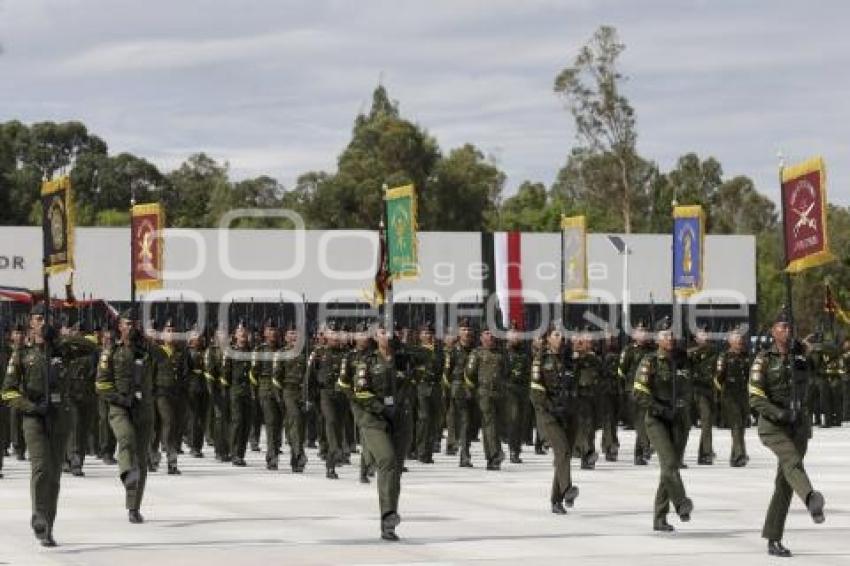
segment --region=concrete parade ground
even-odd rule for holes
[[[537,456],[527,448],[522,465],[504,464],[501,472],[485,471],[479,443],[473,444],[474,469],[459,469],[456,457],[438,456],[434,466],[411,462],[403,480],[398,544],[380,541],[375,484],[359,485],[357,464],[340,468],[340,481],[326,480],[323,464],[311,449],[306,473],[294,476],[286,467],[277,472],[266,472],[262,455],[250,452],[247,469],[216,463],[209,448],[203,460],[181,455],[182,476],[166,476],[164,468],[149,477],[143,512],[146,524],[128,524],[116,468],[90,459],[83,479],[64,474],[55,534],[60,547],[46,550],[38,545],[30,530],[29,463],[7,458],[0,490],[0,564],[156,565],[385,564],[630,564],[640,565],[749,564],[850,564],[850,428],[841,429],[817,429],[805,462],[814,484],[826,497],[826,523],[815,526],[798,499],[793,500],[784,542],[796,555],[790,560],[769,558],[759,532],[773,486],[775,461],[750,428],[747,438],[751,462],[747,468],[729,468],[729,431],[715,431],[716,465],[696,466],[697,430],[692,431],[682,477],[696,506],[691,523],[681,524],[673,513],[669,519],[678,532],[663,535],[652,531],[652,504],[659,476],[656,458],[646,468],[631,465],[633,433],[621,432],[621,459],[615,463],[600,461],[595,471],[578,470],[574,459],[574,480],[582,492],[567,516],[550,514],[548,497],[552,476],[551,456]],[[286,450],[280,464],[289,461]]]

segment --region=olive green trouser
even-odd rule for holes
[[[441,416],[441,386],[437,384],[420,383],[417,387],[418,407],[416,429],[416,455],[421,460],[432,459],[434,440],[439,435],[438,429]]]
[[[70,433],[67,441],[66,458],[72,469],[82,469],[87,451],[89,434],[96,409],[95,398],[87,396],[71,401]]]
[[[608,454],[617,454],[619,450],[619,441],[617,433],[618,421],[618,394],[615,392],[603,393],[599,394],[598,403],[598,411],[600,422],[602,428],[601,447],[602,451]]]
[[[104,399],[98,399],[97,403],[98,411],[98,436],[99,450],[98,454],[101,458],[110,457],[114,457],[116,450],[116,439],[113,431],[110,425],[109,416],[109,402]]]
[[[9,408],[4,405],[0,403],[0,470],[2,472],[5,452],[9,444],[10,429]]]
[[[204,383],[201,382],[194,385],[188,392],[187,396],[189,415],[189,425],[188,429],[189,445],[191,450],[196,453],[202,452],[204,443],[204,438],[207,432],[208,417],[209,395]]]
[[[499,413],[501,401],[501,395],[496,391],[485,389],[479,389],[478,394],[478,404],[481,416],[481,425],[482,441],[485,458],[488,465],[495,465],[497,460],[504,457],[500,438]]]
[[[748,405],[746,405],[746,399],[742,398],[740,392],[734,391],[724,392],[721,401],[721,407],[723,415],[723,420],[730,429],[731,435],[732,445],[730,457],[730,464],[743,463],[747,456],[746,452],[745,439],[746,420],[748,415]]]
[[[282,446],[281,434],[282,428],[282,413],[280,404],[277,397],[277,391],[272,387],[270,380],[268,384],[261,382],[258,394],[266,433],[266,460],[267,464],[277,464],[278,460],[278,455]]]
[[[596,452],[595,444],[596,428],[596,398],[592,391],[580,391],[577,404],[578,412],[577,432],[576,441],[578,452],[582,459],[585,459]]]
[[[69,411],[64,408],[51,408],[48,417],[32,416],[24,415],[22,421],[22,431],[30,455],[31,473],[30,485],[33,523],[37,520],[45,522],[51,532],[56,516],[63,460],[64,461],[68,427],[70,419]]]
[[[686,498],[685,488],[680,473],[680,466],[685,449],[689,425],[683,421],[686,417],[680,414],[671,422],[646,414],[646,428],[650,441],[657,451],[660,469],[660,478],[655,500],[654,513],[654,520],[664,519],[668,513],[671,501],[677,510]]]
[[[700,392],[696,397],[696,404],[700,426],[700,441],[698,451],[698,457],[701,459],[711,459],[713,456],[713,431],[715,412],[715,406],[713,397],[711,392]]]
[[[528,423],[527,412],[529,405],[528,384],[513,384],[508,387],[504,400],[504,425],[506,429],[504,436],[506,436],[510,454],[518,455],[521,453],[523,440],[527,432],[526,428]]]
[[[230,455],[234,458],[244,460],[249,434],[250,423],[253,401],[249,392],[240,393],[231,391],[230,398]]]
[[[759,419],[759,437],[763,445],[776,455],[778,461],[774,491],[769,505],[762,532],[762,537],[768,540],[782,540],[785,524],[792,496],[795,492],[804,503],[813,488],[804,467],[803,462],[811,432],[808,415],[801,415],[798,421],[800,425],[795,427],[775,424],[763,417]]]
[[[471,462],[470,450],[472,429],[472,408],[474,401],[472,394],[463,382],[452,382],[452,406],[456,440],[459,451],[460,458],[459,459],[461,464]]]
[[[410,409],[399,408],[393,423],[389,423],[383,416],[374,414],[355,406],[355,416],[361,434],[377,472],[377,487],[379,499],[380,517],[384,518],[390,513],[397,513],[401,486],[401,471],[404,465],[405,451],[410,442],[411,432],[405,412]]]
[[[127,510],[136,510],[140,509],[144,493],[148,468],[148,453],[152,429],[153,407],[144,405],[135,405],[131,411],[112,404],[109,409],[109,422],[118,443],[118,461],[120,478],[125,488],[125,504]],[[131,471],[138,481],[132,481]]]
[[[544,409],[536,408],[537,424],[554,454],[554,465],[555,469],[550,498],[551,503],[557,503],[563,501],[566,491],[572,486],[570,461],[576,434],[576,425],[574,417],[559,418]]]
[[[636,401],[634,392],[629,393],[629,402],[632,409],[632,422],[635,432],[635,445],[634,454],[636,459],[639,458],[649,459],[651,442],[647,429],[647,410]]]
[[[327,445],[326,457],[326,469],[333,469],[342,459],[343,454],[344,428],[343,419],[348,401],[343,394],[331,388],[322,388],[320,392],[320,407]]]
[[[284,423],[287,443],[290,447],[291,453],[290,465],[294,466],[303,466],[306,462],[306,458],[304,450],[305,439],[304,432],[304,405],[300,388],[284,387],[282,393],[284,409]]]
[[[156,466],[160,465],[162,448],[164,447],[166,452],[166,459],[168,466],[176,466],[178,458],[178,448],[183,440],[178,436],[180,428],[178,421],[179,416],[177,412],[177,402],[175,397],[168,395],[157,395],[155,399],[155,409],[156,413],[153,433],[150,444],[150,461]]]

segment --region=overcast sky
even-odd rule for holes
[[[492,156],[508,176],[509,194],[525,179],[551,183],[575,140],[571,118],[552,91],[553,79],[600,24],[616,25],[627,48],[621,64],[629,79],[625,90],[637,112],[640,153],[668,170],[685,151],[718,158],[728,176],[743,174],[754,177],[759,189],[776,198],[777,152],[781,148],[791,161],[822,153],[829,168],[829,200],[850,205],[850,4],[846,2],[623,1],[579,0],[327,1],[239,0],[0,0],[0,121],[80,120],[108,142],[111,152],[128,151],[147,158],[168,171],[197,150],[230,162],[233,178],[270,173],[290,188],[298,174],[313,169],[333,170],[336,157],[349,139],[354,116],[368,107],[372,90],[381,79],[405,116],[419,123],[437,138],[444,151],[470,141]]]

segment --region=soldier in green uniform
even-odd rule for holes
[[[449,456],[457,455],[457,427],[455,419],[455,409],[452,397],[452,372],[454,360],[454,352],[457,345],[457,335],[449,328],[443,340],[443,364],[442,375],[443,405],[446,434],[446,445],[445,454]]]
[[[434,328],[430,322],[424,322],[419,329],[419,343],[413,350],[414,380],[416,384],[417,402],[418,410],[416,428],[416,456],[421,463],[430,464],[434,463],[433,457],[435,438],[439,444],[442,406],[442,394],[441,379],[444,362],[443,353],[434,339]]]
[[[95,350],[89,356],[81,356],[69,361],[67,371],[70,379],[71,429],[68,441],[66,458],[72,475],[79,477],[84,476],[83,467],[88,447],[88,437],[92,423],[96,404],[95,383],[96,365],[97,361]],[[69,336],[81,337],[79,325],[69,328]]]
[[[149,465],[152,472],[158,468],[161,457],[161,446],[165,448],[168,475],[180,475],[181,473],[177,465],[179,448],[182,443],[179,422],[185,415],[178,412],[180,396],[185,385],[189,368],[187,351],[176,340],[176,329],[173,321],[167,320],[161,334],[161,344],[151,343],[150,348],[156,370],[154,385],[156,417]]]
[[[450,381],[450,393],[457,443],[459,450],[459,467],[473,467],[470,456],[472,417],[474,398],[474,390],[464,381],[464,374],[468,359],[474,349],[473,337],[474,333],[470,320],[465,318],[460,321],[458,329],[458,342],[451,351],[446,372]]]
[[[844,340],[841,353],[842,385],[843,394],[842,395],[842,421],[846,421],[850,420],[850,338]]]
[[[97,431],[98,449],[98,455],[106,465],[116,465],[115,454],[117,442],[109,421],[109,402],[98,394],[96,401],[98,413],[98,427]],[[115,338],[112,330],[108,328],[104,328],[99,332],[100,342],[100,347],[97,353],[97,357],[99,360],[104,352],[110,353],[115,343]]]
[[[508,364],[506,355],[497,343],[490,328],[486,328],[481,332],[480,341],[481,345],[468,356],[464,373],[464,384],[475,393],[481,415],[482,440],[487,470],[498,471],[505,457],[502,448],[500,434],[501,428],[499,424],[500,410],[508,375]]]
[[[816,383],[818,390],[819,405],[822,415],[821,425],[823,428],[840,427],[842,422],[843,405],[843,378],[844,370],[842,366],[841,353],[837,344],[830,342],[824,342],[821,346],[819,355],[814,361],[815,365]]]
[[[374,460],[377,471],[377,486],[379,498],[381,538],[388,541],[398,541],[395,529],[401,520],[398,512],[398,505],[401,487],[401,474],[407,449],[411,438],[411,432],[407,425],[411,384],[407,380],[404,372],[397,369],[394,353],[390,344],[390,335],[380,323],[375,330],[376,347],[366,358],[356,362],[351,373],[353,381],[350,385],[353,392],[353,400],[357,422],[369,453]]]
[[[299,335],[293,323],[286,330],[284,338],[285,346],[276,359],[275,376],[275,383],[279,388],[284,409],[284,423],[287,442],[291,450],[290,465],[293,473],[302,473],[307,463],[307,457],[304,449],[305,441],[305,429],[304,414],[306,401],[303,392],[303,383],[307,362],[306,350],[308,346],[306,341],[298,348]]]
[[[814,490],[804,467],[803,462],[811,432],[811,422],[806,405],[806,387],[811,369],[811,361],[799,345],[792,342],[792,331],[788,313],[783,309],[776,318],[771,330],[773,344],[771,348],[761,352],[755,357],[750,371],[749,384],[750,403],[759,415],[758,432],[760,440],[777,458],[778,463],[773,495],[767,513],[761,536],[768,540],[768,554],[778,556],[790,556],[791,552],[782,545],[785,523],[791,500],[794,493],[804,502],[815,523],[822,523],[824,519],[824,496],[819,492]]]
[[[345,352],[339,341],[336,324],[330,322],[324,334],[326,343],[313,351],[308,360],[308,382],[311,396],[319,399],[320,410],[324,427],[327,448],[325,452],[326,475],[327,479],[338,479],[336,468],[342,461],[342,444],[344,437],[342,418],[346,409],[347,399],[337,386],[341,365]]]
[[[587,332],[579,334],[573,354],[573,368],[576,376],[578,389],[577,406],[577,428],[576,447],[580,456],[582,469],[594,469],[599,456],[595,447],[596,426],[597,418],[596,412],[599,381],[602,368],[601,361],[593,350],[592,341]]]
[[[205,433],[206,433],[210,391],[212,377],[207,373],[205,365],[205,351],[202,337],[196,329],[189,333],[188,346],[189,379],[186,387],[189,413],[189,422],[188,431],[190,454],[196,458],[202,458]]]
[[[372,354],[373,346],[370,330],[365,322],[356,324],[354,336],[354,348],[346,353],[340,365],[340,374],[338,380],[338,389],[343,392],[352,404],[352,412],[357,420],[356,415],[358,408],[354,398],[354,391],[352,385],[355,381],[354,374],[358,368],[368,363],[368,359]],[[369,476],[370,471],[374,464],[373,457],[369,451],[365,435],[360,431],[361,454],[360,465],[360,483],[366,484],[370,483]]]
[[[130,522],[136,524],[144,522],[140,510],[145,488],[148,469],[147,461],[155,410],[154,388],[155,358],[151,355],[150,344],[145,344],[136,326],[136,315],[133,309],[129,309],[120,315],[118,328],[119,340],[112,349],[102,349],[98,365],[96,387],[98,394],[109,403],[109,421],[118,443],[118,460],[120,479],[125,489],[125,502]]]
[[[749,411],[749,405],[747,395],[747,382],[751,360],[746,348],[743,334],[737,329],[731,332],[728,338],[728,349],[718,356],[714,382],[717,389],[720,393],[723,420],[730,429],[732,438],[732,446],[730,458],[730,467],[745,467],[749,459],[746,452],[745,441],[745,432]]]
[[[574,373],[569,366],[564,347],[564,338],[561,329],[553,326],[545,336],[543,347],[535,353],[532,363],[530,394],[537,416],[537,425],[554,453],[554,465],[555,469],[550,497],[552,513],[561,515],[566,514],[566,509],[573,506],[579,491],[577,486],[572,484],[570,460],[576,435],[576,415],[577,381]]]
[[[526,434],[527,414],[530,403],[529,397],[530,377],[530,361],[528,353],[516,325],[512,324],[507,333],[506,340],[506,350],[508,373],[505,391],[505,415],[504,424],[507,430],[507,440],[511,463],[522,464],[521,454],[523,439]]]
[[[634,340],[621,353],[618,375],[623,383],[624,398],[623,399],[627,422],[635,431],[635,440],[634,465],[647,465],[650,458],[650,442],[646,428],[645,409],[636,401],[637,397],[633,386],[637,369],[642,358],[653,351],[650,337],[645,324],[641,321],[636,325],[633,336]]]
[[[277,325],[273,318],[269,318],[264,324],[264,342],[255,349],[252,359],[251,375],[258,384],[258,392],[266,433],[266,469],[271,470],[278,470],[278,459],[282,444],[281,436],[283,417],[280,401],[280,387],[274,383],[275,372],[274,363],[279,349]]]
[[[617,368],[619,364],[619,352],[615,338],[609,335],[605,342],[605,350],[602,362],[598,395],[599,402],[598,411],[602,429],[601,448],[605,455],[606,461],[613,462],[618,460],[619,444],[617,433],[619,409],[619,400],[622,396],[619,388],[621,384],[617,377]]]
[[[696,346],[688,352],[688,360],[691,367],[691,376],[695,403],[699,420],[701,433],[698,454],[698,465],[713,465],[714,455],[712,437],[715,415],[715,394],[714,379],[717,362],[717,356],[709,339],[707,329],[701,327],[696,333],[695,338]]]
[[[675,529],[666,521],[671,501],[682,522],[689,522],[694,503],[687,497],[680,473],[680,467],[690,425],[686,406],[690,387],[687,368],[679,367],[670,318],[666,318],[660,322],[657,337],[658,346],[657,351],[643,357],[639,365],[634,383],[637,400],[644,409],[647,430],[651,443],[657,450],[660,469],[660,478],[655,500],[653,530],[663,532],[669,532]]]
[[[23,424],[23,412],[13,407],[9,407],[10,434],[10,442],[17,460],[20,461],[25,461],[26,445],[26,441],[24,437]],[[26,348],[26,339],[27,331],[24,325],[18,324],[12,330],[10,337],[10,349],[9,358],[19,355],[21,351]],[[5,369],[5,364],[4,366],[0,369]]]
[[[0,401],[0,479],[4,478],[2,473],[4,460],[7,450],[10,445],[10,432],[11,424],[9,418],[9,408]],[[5,321],[0,318],[0,370],[5,371],[8,365],[11,352],[7,348],[7,339]]]
[[[61,475],[71,417],[70,384],[65,368],[69,360],[95,352],[95,346],[86,340],[69,337],[59,338],[55,329],[45,322],[45,306],[41,303],[32,308],[29,325],[31,344],[27,347],[13,352],[7,363],[1,396],[3,401],[23,414],[23,430],[30,455],[31,469],[30,485],[32,508],[31,527],[43,546],[56,546],[52,530],[56,517]]]
[[[813,424],[824,427],[824,414],[822,398],[823,385],[826,379],[825,373],[826,365],[824,358],[829,359],[828,345],[824,343],[823,335],[818,331],[812,335],[808,336],[804,341],[809,349],[809,357],[812,364],[811,372],[807,383],[806,404],[809,409]]]
[[[223,373],[224,353],[229,346],[227,332],[223,329],[218,329],[212,342],[207,348],[204,354],[204,365],[212,408],[213,434],[214,451],[216,459],[221,462],[228,462],[232,460],[230,449],[231,438],[230,431],[230,402],[228,384]]]
[[[249,342],[249,332],[243,321],[240,321],[234,333],[235,342],[229,350],[225,352],[222,365],[222,384],[229,400],[230,421],[230,452],[233,466],[242,467],[246,466],[245,456],[248,440],[251,413],[252,395],[250,377],[250,371],[252,354]]]

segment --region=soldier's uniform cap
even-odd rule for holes
[[[338,326],[339,326],[335,320],[328,320],[325,325],[325,330],[328,331],[334,331],[338,330]]]
[[[790,323],[791,319],[787,308],[784,304],[778,312],[774,320],[774,324],[783,323]]]
[[[473,326],[472,322],[468,317],[464,317],[459,320],[458,327],[461,328],[473,328]]]
[[[267,328],[277,329],[278,325],[277,326],[277,322],[274,317],[270,317],[266,319],[264,326]]]
[[[368,331],[369,327],[368,323],[364,321],[361,321],[356,324],[355,328],[355,332],[360,333],[364,333]]]
[[[423,321],[425,322],[421,323],[419,328],[420,332],[426,332],[433,333],[434,331],[434,326],[432,322],[430,321]]]
[[[671,330],[673,326],[672,319],[668,316],[664,316],[656,325],[656,329],[658,332],[667,331]]]
[[[648,329],[648,326],[645,320],[641,319],[639,320],[638,320],[635,326],[635,329],[646,330]]]
[[[31,308],[30,313],[31,316],[45,316],[46,312],[46,305],[42,302],[36,304]]]
[[[118,319],[122,319],[134,321],[137,320],[137,315],[136,311],[133,307],[129,307],[121,312]]]

